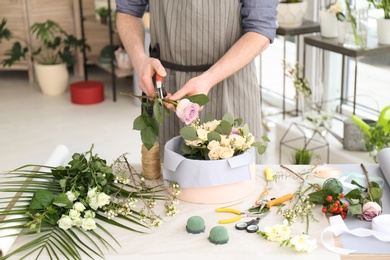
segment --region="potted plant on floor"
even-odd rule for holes
[[[17,61],[28,58],[33,59],[37,79],[43,93],[49,95],[58,95],[64,93],[67,87],[69,75],[68,68],[72,67],[76,61],[76,52],[86,49],[91,50],[85,39],[78,39],[74,36],[64,31],[59,24],[51,20],[45,22],[41,23],[34,23],[30,28],[31,37],[32,41],[24,44],[18,41],[14,42],[12,48],[5,53],[6,58],[3,62],[3,66],[12,66]]]
[[[280,27],[290,28],[302,26],[304,16],[307,8],[307,4],[305,0],[281,0],[278,5],[277,8],[278,13],[277,16],[277,20]]]
[[[377,9],[382,9],[383,11],[384,16],[380,18],[377,18],[377,27],[378,43],[383,44],[390,45],[390,32],[388,28],[390,27],[390,0],[367,0],[370,5]]]

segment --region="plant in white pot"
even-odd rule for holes
[[[51,20],[41,23],[34,23],[30,28],[31,37],[32,41],[24,44],[15,40],[11,49],[6,51],[5,56],[9,57],[3,61],[3,66],[12,66],[17,61],[21,59],[31,58],[34,62],[34,66],[38,82],[43,93],[49,95],[58,95],[65,92],[68,84],[69,73],[68,68],[72,67],[76,61],[76,52],[86,49],[91,50],[85,39],[78,39],[74,36],[64,31],[59,24]]]
[[[380,18],[377,18],[377,26],[378,42],[379,44],[383,44],[390,45],[390,29],[389,31],[390,25],[390,0],[367,0],[370,5],[372,4],[373,7],[377,9],[382,9],[383,11],[384,16]]]
[[[278,13],[277,16],[277,20],[280,27],[290,28],[297,27],[301,26],[303,22],[304,16],[307,8],[307,4],[305,0],[281,0],[278,5],[277,8]]]

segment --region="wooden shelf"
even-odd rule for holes
[[[89,57],[87,61],[87,64],[91,64],[95,65],[104,70],[110,73],[112,73],[112,69],[110,64],[103,64],[99,63],[98,58],[99,57],[94,56],[93,57]],[[115,70],[115,76],[118,78],[122,78],[129,77],[133,75],[133,69],[127,70],[120,69],[116,67]]]

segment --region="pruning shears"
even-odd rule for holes
[[[156,89],[157,97],[161,99],[163,99],[166,95],[167,97],[167,92],[165,90],[163,81],[163,77],[157,73],[156,74],[156,85],[157,91]]]

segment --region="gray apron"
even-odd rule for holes
[[[159,46],[159,57],[168,72],[164,80],[166,92],[174,93],[178,90],[190,79],[199,75],[211,65],[218,61],[242,35],[240,10],[241,6],[238,0],[150,0],[149,8],[151,19],[151,47]],[[235,118],[240,117],[248,124],[253,135],[259,140],[262,134],[261,121],[260,91],[257,83],[255,66],[254,61],[233,75],[212,88],[208,94],[210,102],[205,105],[201,115],[201,120],[206,113],[212,111],[215,119],[222,119],[223,115],[229,111]],[[180,128],[184,126],[176,116],[172,114],[164,117],[164,123],[160,128],[159,141],[162,150],[165,143],[173,137],[179,135]],[[171,64],[178,65],[172,68]]]

